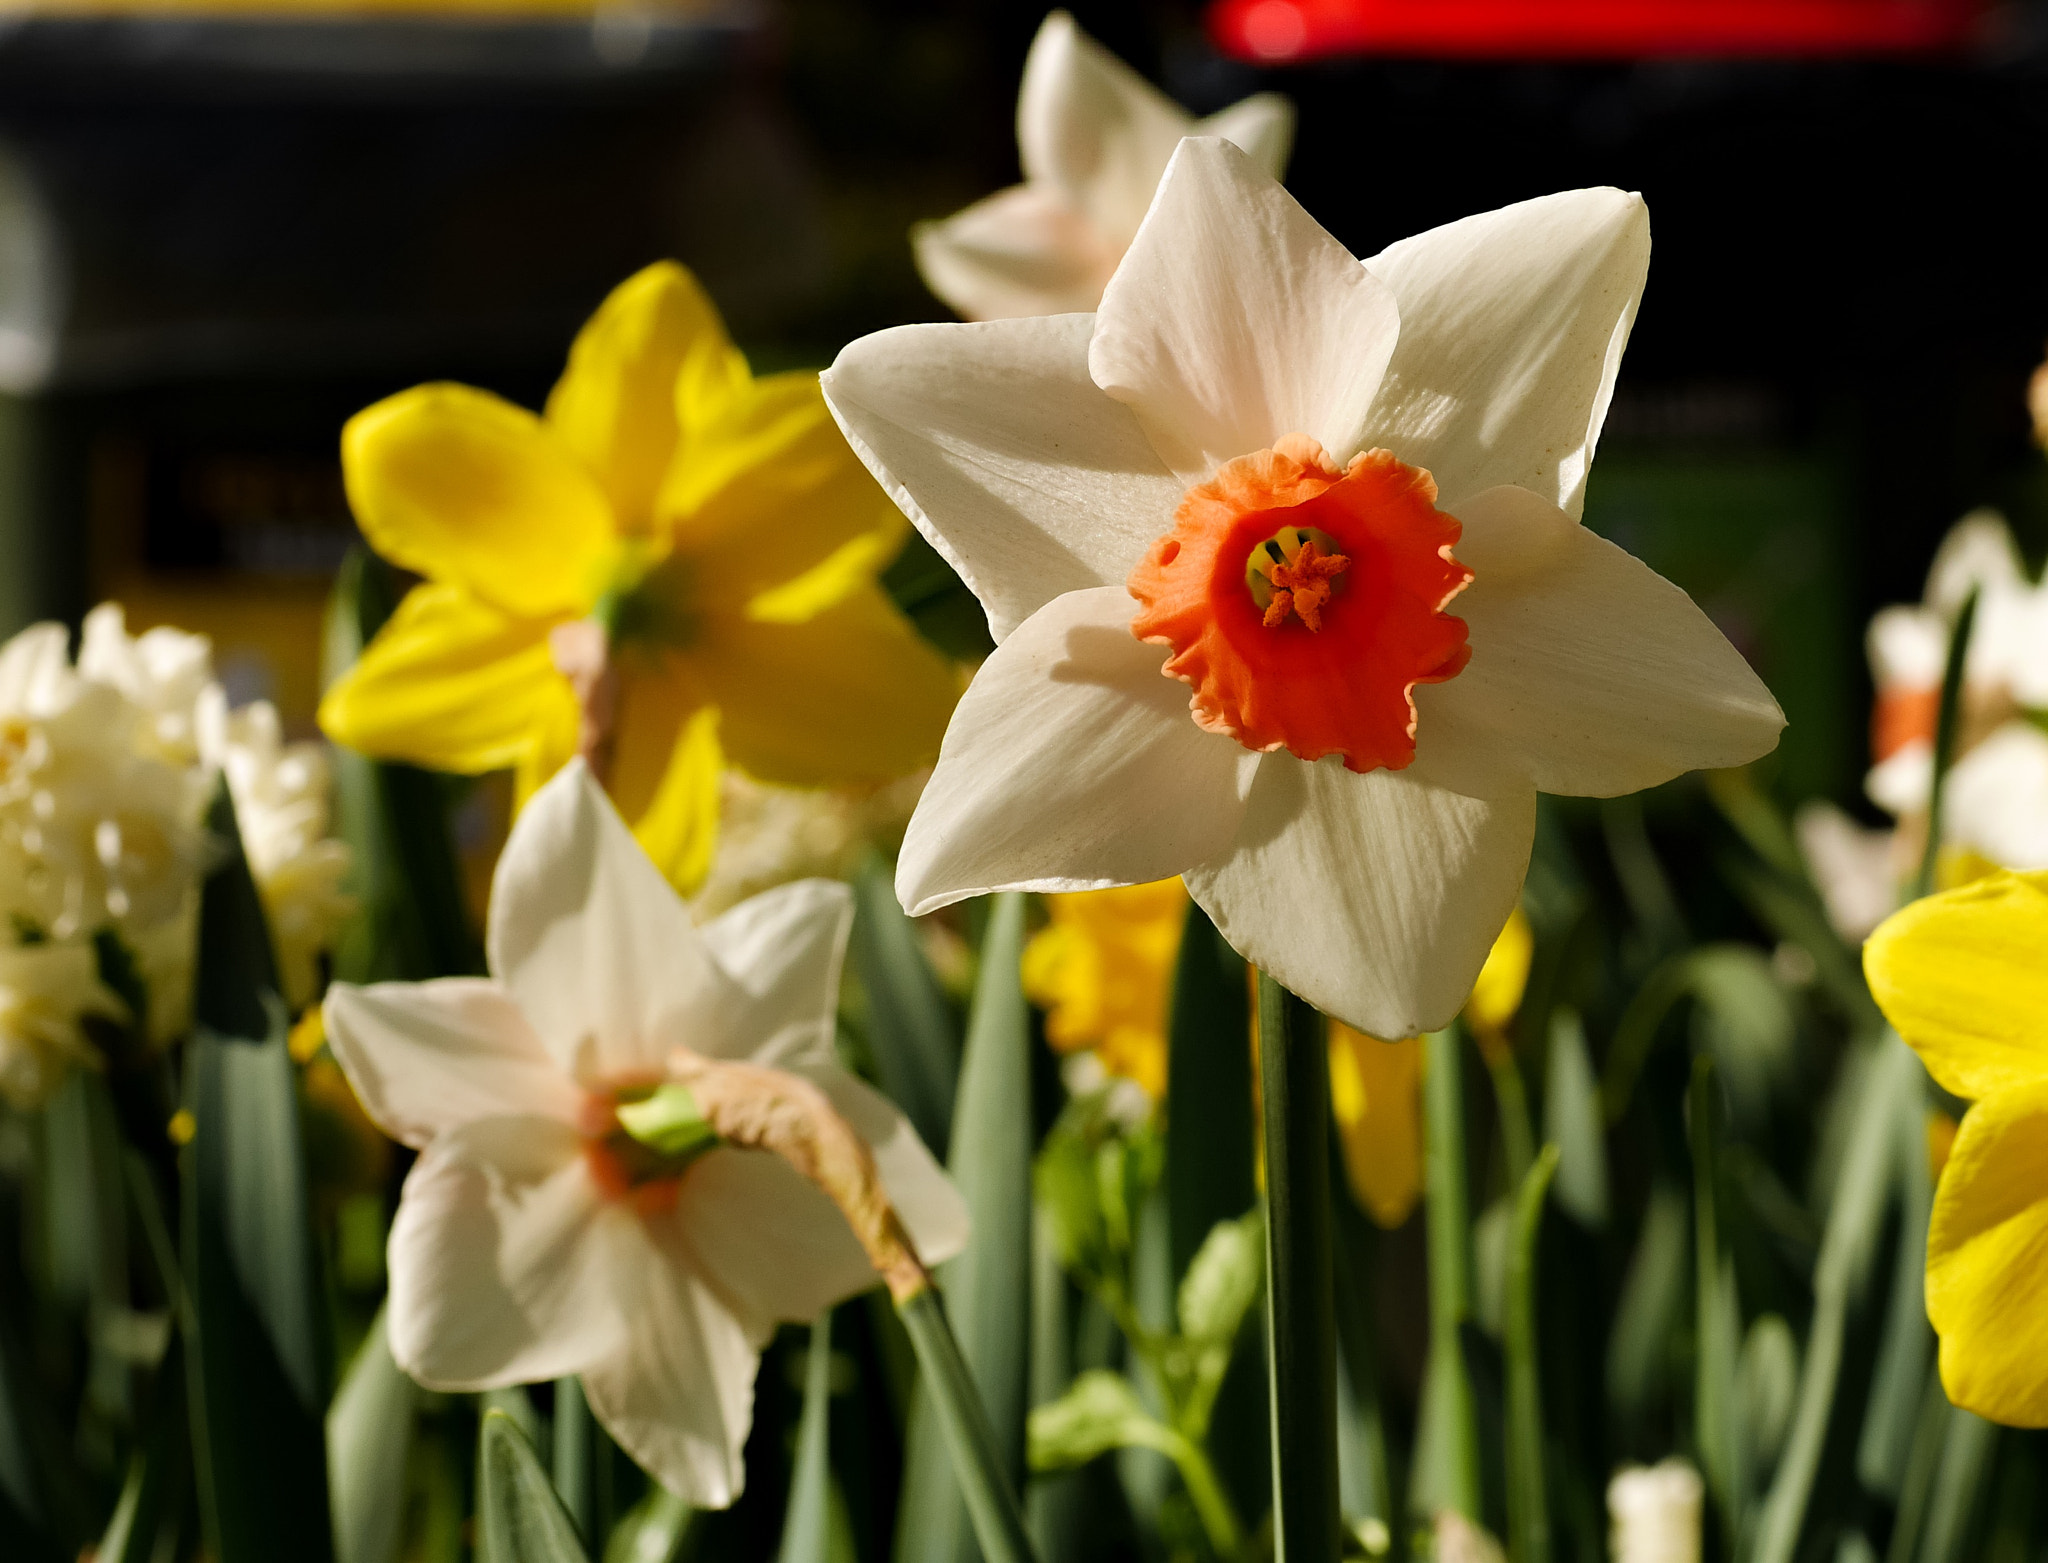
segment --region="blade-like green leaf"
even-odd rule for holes
[[[417,1391],[412,1381],[393,1361],[386,1336],[386,1309],[380,1308],[328,1411],[326,1421],[330,1487],[337,1563],[390,1563],[398,1554],[405,1508],[407,1464],[413,1437]]]
[[[196,1031],[186,1050],[186,1102],[195,1130],[183,1153],[182,1240],[195,1464],[208,1547],[220,1563],[265,1563],[285,1555],[318,1563],[332,1556],[323,1415],[330,1381],[329,1342],[310,1225],[295,1069],[288,1052],[263,912],[239,846],[231,801],[223,784],[210,817],[224,856],[203,886],[195,993]]]
[[[1476,1402],[1459,1334],[1475,1310],[1474,1265],[1469,1210],[1460,1034],[1455,1026],[1428,1036],[1424,1096],[1430,1335],[1411,1482],[1410,1507],[1425,1515],[1448,1509],[1475,1521],[1482,1518],[1480,1460]]]
[[[1739,1365],[1737,1402],[1742,1420],[1741,1442],[1751,1466],[1750,1475],[1756,1484],[1767,1481],[1783,1448],[1789,1428],[1798,1373],[1798,1343],[1787,1321],[1778,1314],[1765,1314],[1756,1319],[1744,1337]]]
[[[1708,1486],[1721,1510],[1726,1535],[1740,1536],[1746,1509],[1739,1408],[1737,1402],[1741,1327],[1732,1258],[1720,1243],[1718,1187],[1721,1103],[1712,1059],[1697,1058],[1686,1103],[1694,1170],[1696,1331],[1694,1432]]]
[[[854,879],[856,911],[848,952],[868,1003],[867,1039],[882,1088],[896,1101],[929,1147],[949,1145],[955,1104],[956,1077],[962,1066],[952,1012],[921,948],[915,924],[905,915],[897,899],[890,869],[879,853],[868,853]]]
[[[477,1506],[479,1563],[587,1563],[587,1557],[573,1522],[559,1501],[553,1483],[530,1443],[513,1419],[501,1412],[487,1410],[482,1420],[479,1449],[480,1483]]]
[[[1340,1498],[1347,1529],[1365,1528],[1390,1551],[1403,1540],[1396,1523],[1395,1484],[1382,1398],[1373,1287],[1379,1234],[1351,1197],[1341,1161],[1332,1155],[1332,1182],[1334,1311],[1343,1370],[1337,1381]]]
[[[1219,1222],[1241,1217],[1256,1200],[1249,990],[1245,962],[1223,940],[1199,905],[1190,901],[1175,970],[1170,1022],[1166,1107],[1168,1131],[1165,1171],[1174,1277],[1181,1276]]]
[[[948,1167],[972,1214],[973,1232],[967,1249],[941,1270],[945,1305],[994,1436],[997,1456],[1014,1486],[1022,1485],[1031,1329],[1032,1137],[1029,1022],[1020,975],[1026,904],[1021,893],[996,896],[988,919],[953,1117]],[[903,1563],[943,1563],[974,1558],[976,1547],[938,1419],[922,1385],[912,1410],[896,1556]]]
[[[1549,1563],[1551,1545],[1541,1394],[1540,1351],[1536,1308],[1538,1251],[1546,1196],[1559,1163],[1559,1147],[1550,1143],[1537,1157],[1517,1193],[1506,1292],[1504,1337],[1507,1383],[1507,1506],[1511,1556],[1519,1563]]]
[[[114,1512],[95,1550],[95,1563],[151,1563],[175,1547],[177,1526],[191,1472],[183,1359],[175,1352],[167,1357],[157,1379],[144,1442],[132,1452],[128,1474]]]
[[[702,1513],[683,1499],[656,1485],[621,1521],[614,1531],[604,1553],[604,1563],[676,1563],[702,1519]]]
[[[1595,1229],[1605,1226],[1610,1209],[1604,1123],[1583,1025],[1576,1010],[1560,1009],[1552,1015],[1543,1109],[1545,1139],[1560,1148],[1554,1193],[1558,1205],[1583,1225]]]
[[[68,1458],[68,1443],[51,1398],[38,1373],[25,1314],[29,1296],[14,1262],[19,1247],[0,1257],[0,1556],[30,1563],[62,1563],[75,1556],[86,1535],[78,1477]],[[0,1230],[18,1243],[20,1235],[0,1203]]]
[[[1977,1554],[1969,1550],[1977,1519],[1988,1492],[2000,1434],[1998,1426],[1959,1408],[1950,1416],[1919,1554],[1920,1563],[1961,1563]]]
[[[334,947],[334,975],[349,981],[412,980],[483,971],[481,950],[464,899],[460,869],[448,821],[446,786],[442,779],[414,767],[377,761],[340,747],[332,755],[338,836],[351,848],[351,884],[358,910]],[[393,609],[395,597],[389,568],[359,547],[344,560],[328,607],[323,654],[323,683],[331,683],[348,669]]]
[[[1925,1255],[1933,1192],[1927,1152],[1923,1101],[1918,1092],[1899,1094],[1892,1133],[1892,1155],[1902,1203],[1886,1319],[1857,1450],[1857,1476],[1867,1488],[1897,1500],[1904,1476],[1919,1407],[1933,1357],[1934,1341],[1925,1303]]]
[[[1668,1397],[1671,1380],[1671,1340],[1684,1312],[1686,1281],[1689,1272],[1687,1196],[1673,1183],[1660,1182],[1653,1185],[1623,1286],[1607,1348],[1606,1377],[1608,1403],[1618,1422],[1627,1427],[1645,1428],[1653,1408]]]
[[[829,1563],[833,1536],[829,1442],[832,1355],[830,1311],[813,1323],[807,1356],[803,1408],[798,1435],[798,1449],[777,1563]]]

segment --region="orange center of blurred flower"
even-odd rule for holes
[[[651,1217],[671,1211],[678,1199],[682,1172],[633,1138],[620,1124],[616,1113],[617,1091],[607,1091],[586,1095],[577,1125],[583,1136],[582,1152],[589,1177],[605,1200],[628,1205],[638,1216]]]
[[[1881,762],[1916,741],[1932,742],[1936,735],[1940,702],[1940,687],[1933,686],[1924,688],[1904,688],[1879,691],[1873,707],[1871,742],[1874,760]]]
[[[1268,449],[1234,459],[1184,497],[1173,530],[1155,542],[1126,584],[1141,606],[1131,625],[1134,636],[1173,649],[1163,671],[1192,687],[1191,709],[1198,724],[1260,752],[1283,748],[1307,761],[1338,753],[1352,771],[1405,768],[1414,759],[1416,723],[1412,688],[1453,678],[1469,661],[1466,624],[1443,610],[1473,577],[1452,555],[1461,523],[1436,509],[1437,488],[1430,474],[1377,449],[1359,455],[1341,472],[1316,440],[1294,433]]]

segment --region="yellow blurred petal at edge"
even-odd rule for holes
[[[1419,1039],[1384,1042],[1332,1021],[1328,1041],[1332,1108],[1337,1120],[1347,1179],[1356,1198],[1378,1226],[1391,1230],[1406,1221],[1420,1199],[1422,1180],[1420,1081],[1422,1051]]]
[[[2048,1082],[2036,1082],[1997,1093],[1973,1106],[1964,1117],[1936,1194],[1928,1238],[1927,1300],[1929,1315],[1939,1337],[1942,1380],[1953,1403],[1994,1421],[2019,1426],[2048,1426]]]
[[[460,585],[509,614],[529,618],[586,612],[601,590],[617,532],[605,494],[541,418],[489,393],[453,383],[415,386],[351,417],[342,436],[344,474],[350,503],[368,543],[385,558],[438,583]]]
[[[751,378],[744,359],[730,341],[716,309],[693,275],[674,261],[651,264],[615,288],[580,331],[571,347],[566,369],[547,399],[545,421],[605,490],[620,530],[639,533],[651,525],[657,496],[678,448],[680,401],[688,405],[699,426],[710,423],[746,390]]]
[[[721,710],[721,733],[727,754],[758,780],[792,786],[878,783],[933,762],[959,690],[951,665],[923,639],[878,588],[866,585],[802,624],[763,624],[738,616],[709,622],[685,655],[710,700]]]
[[[329,690],[318,711],[321,728],[336,743],[380,759],[403,761],[450,772],[476,774],[518,765],[529,758],[540,736],[566,719],[572,745],[576,718],[575,695],[553,665],[544,622],[511,618],[457,587],[429,584],[413,588],[353,666]]]
[[[907,532],[908,522],[853,452],[826,408],[815,372],[783,373],[756,381],[725,413],[679,451],[658,504],[674,549],[691,560],[696,590],[727,608],[745,603],[753,617],[789,621],[823,608],[888,565]],[[818,573],[795,600],[757,599]]]
[[[2048,1080],[2048,961],[2048,875],[2000,873],[1904,907],[1879,926],[1864,947],[1864,969],[1874,998],[1897,1031],[1917,1051],[1935,1079],[1950,1092],[1975,1100],[2010,1086]]]
[[[649,856],[682,895],[693,895],[702,885],[711,868],[717,845],[723,756],[718,736],[719,714],[714,708],[700,708],[684,723],[658,790],[634,827],[635,836]]]

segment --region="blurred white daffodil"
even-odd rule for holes
[[[1698,1473],[1685,1461],[1672,1457],[1652,1467],[1624,1467],[1610,1481],[1607,1497],[1611,1526],[1609,1555],[1613,1563],[1700,1563],[1704,1488]]]
[[[356,906],[345,888],[351,859],[346,844],[330,837],[330,773],[324,746],[314,742],[284,743],[276,708],[263,700],[230,710],[218,685],[209,685],[197,705],[199,752],[227,778],[247,863],[265,909],[285,998],[295,1011],[309,1003],[318,991],[320,953],[329,947]]]
[[[422,1152],[407,1180],[390,1239],[390,1342],[397,1362],[429,1387],[471,1390],[579,1374],[596,1416],[642,1466],[692,1504],[724,1506],[739,1493],[758,1351],[778,1321],[807,1319],[878,1278],[841,1209],[782,1158],[722,1140],[709,1101],[722,1076],[771,1085],[830,1105],[870,1151],[889,1201],[927,1262],[955,1253],[966,1238],[965,1206],[899,1112],[836,1065],[832,1026],[851,895],[841,884],[806,880],[749,901],[700,929],[578,760],[542,787],[516,822],[497,869],[486,937],[491,978],[331,989],[325,1031],[365,1108],[388,1133]]]
[[[979,597],[998,645],[959,706],[899,858],[898,893],[915,914],[999,887],[1068,891],[1181,876],[1236,949],[1330,1015],[1374,1036],[1415,1036],[1455,1016],[1516,901],[1532,844],[1536,792],[1619,795],[1699,766],[1735,766],[1771,749],[1784,719],[1765,687],[1686,594],[1578,523],[1587,471],[1648,265],[1649,227],[1641,199],[1612,189],[1567,193],[1468,219],[1399,243],[1362,266],[1233,145],[1184,140],[1098,315],[893,329],[852,344],[825,378],[826,393],[856,449]]]
[[[1027,57],[1017,108],[1017,137],[1025,180],[938,222],[920,224],[912,234],[917,263],[931,291],[967,319],[984,320],[1093,310],[1146,215],[1157,185],[1180,139],[1191,134],[1219,136],[1235,143],[1276,178],[1285,166],[1295,118],[1287,98],[1262,92],[1198,122],[1080,29],[1065,11],[1047,15]]]
[[[0,947],[0,1098],[21,1111],[40,1107],[73,1067],[94,1067],[99,1054],[85,1034],[81,1023],[87,1015],[123,1016],[126,1008],[101,982],[95,953],[89,944],[44,942]]]
[[[198,758],[197,716],[202,695],[215,688],[210,639],[166,626],[153,627],[137,637],[128,635],[122,605],[107,601],[90,610],[83,622],[77,664],[79,677],[119,690],[141,714],[143,742],[159,757],[173,764],[190,765]]]

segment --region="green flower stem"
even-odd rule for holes
[[[1241,1523],[1207,1455],[1199,1443],[1185,1436],[1176,1434],[1172,1447],[1164,1450],[1174,1462],[1213,1552],[1227,1563],[1241,1554],[1244,1543]]]
[[[1561,1155],[1558,1145],[1548,1144],[1521,1181],[1517,1197],[1507,1283],[1505,1334],[1507,1421],[1506,1455],[1509,1540],[1515,1563],[1550,1563],[1551,1545],[1545,1478],[1536,1289],[1540,1234],[1547,1195]]]
[[[1960,609],[1951,635],[1938,710],[1925,846],[1912,891],[1915,899],[1931,894],[1935,886],[1941,840],[1941,815],[1948,773],[1954,760],[1960,722],[1965,668],[1978,604],[1978,591],[1973,588]]]
[[[1486,1059],[1495,1092],[1508,1180],[1511,1187],[1520,1188],[1535,1160],[1536,1150],[1526,1091],[1518,1065],[1511,1051],[1503,1049],[1498,1052],[1487,1050]]]
[[[1426,1204],[1431,1331],[1417,1463],[1418,1506],[1427,1514],[1447,1507],[1476,1524],[1482,1522],[1481,1467],[1475,1404],[1460,1334],[1473,1312],[1474,1287],[1466,1161],[1462,1062],[1459,1032],[1453,1027],[1429,1035],[1426,1041],[1424,1097]]]
[[[1340,1555],[1335,1389],[1336,1360],[1328,1160],[1328,1056],[1317,1016],[1263,971],[1257,987],[1267,1200],[1267,1266],[1276,1563],[1326,1563]]]
[[[916,1351],[923,1379],[951,1455],[957,1480],[986,1563],[1036,1563],[1018,1498],[1005,1472],[994,1433],[936,1290],[928,1285],[897,1304],[897,1310]]]

